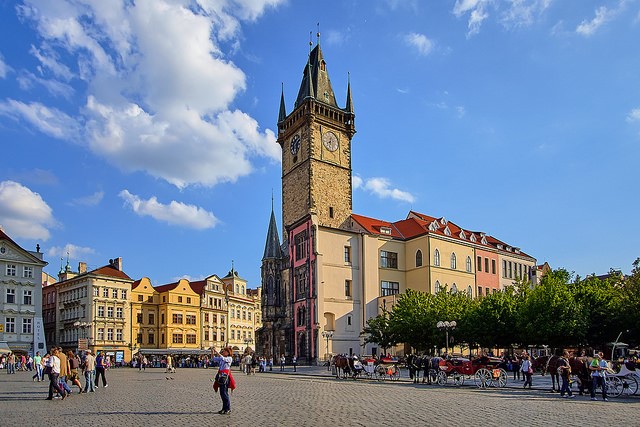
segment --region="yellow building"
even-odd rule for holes
[[[159,309],[159,294],[153,287],[150,281],[146,276],[132,284],[131,306],[132,332],[132,337],[136,337],[133,347],[134,354],[141,349],[157,349],[159,344],[159,330],[158,321],[159,317],[158,313]]]
[[[191,286],[188,280],[182,279],[176,282],[160,286],[155,288],[159,298],[158,308],[159,320],[158,326],[159,332],[159,349],[170,349],[172,354],[180,353],[189,354],[197,353],[201,349],[200,338],[201,325],[200,316],[200,296]]]
[[[255,331],[261,327],[261,289],[253,290],[248,290],[246,280],[240,277],[237,272],[232,268],[226,276],[221,279],[226,287],[228,306],[228,327],[227,344],[232,347],[234,353],[242,353],[249,347],[254,349],[255,339]]]
[[[190,282],[193,290],[200,295],[200,319],[202,327],[200,340],[201,344],[201,349],[208,350],[214,348],[219,349],[225,344],[227,335],[227,329],[228,305],[226,299],[225,285],[217,275],[212,275],[201,281]]]

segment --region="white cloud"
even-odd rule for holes
[[[77,140],[80,131],[78,123],[74,118],[59,110],[54,108],[50,108],[40,103],[35,102],[27,104],[22,102],[11,99],[0,102],[0,116],[4,115],[18,121],[23,120],[35,127],[41,132],[53,137],[73,141]]]
[[[353,188],[356,189],[361,188],[379,197],[384,199],[388,198],[400,201],[411,203],[415,202],[415,197],[408,192],[394,188],[390,188],[391,184],[387,178],[378,177],[370,178],[365,180],[358,176],[353,176],[352,179]]]
[[[2,55],[0,53],[0,78],[5,78],[11,68],[5,63]]]
[[[453,11],[454,15],[458,18],[468,13],[469,14],[467,38],[479,33],[481,25],[489,16],[487,10],[490,0],[456,0]]]
[[[584,36],[590,36],[595,33],[597,29],[603,25],[613,17],[612,11],[603,6],[602,6],[595,10],[595,16],[591,21],[584,20],[576,27],[576,32]]]
[[[629,122],[633,122],[640,121],[640,108],[635,108],[630,111],[625,119]]]
[[[22,18],[34,22],[43,43],[30,51],[40,62],[39,68],[44,80],[56,79],[60,81],[80,80],[78,87],[86,87],[86,104],[79,112],[77,122],[85,124],[83,138],[90,150],[124,171],[143,171],[182,188],[189,185],[212,186],[220,182],[234,181],[252,172],[252,162],[259,157],[280,162],[280,149],[271,130],[261,129],[250,115],[230,107],[246,86],[246,75],[226,55],[222,46],[232,50],[239,46],[241,22],[257,20],[265,11],[280,4],[284,0],[141,0],[134,2],[127,0],[104,2],[89,0],[70,1],[27,0],[19,9]],[[30,120],[39,130],[46,129],[38,120]],[[30,77],[24,84],[45,83]]]
[[[501,22],[506,27],[521,27],[531,25],[544,11],[548,9],[552,2],[552,0],[509,0],[510,6],[501,14]]]
[[[0,184],[0,224],[8,235],[15,238],[24,238],[36,240],[48,240],[50,236],[49,228],[57,225],[52,213],[52,210],[39,194],[32,191],[28,188],[14,181],[2,181]]]
[[[70,85],[60,81],[52,79],[45,79],[38,77],[32,73],[28,72],[23,72],[17,79],[19,85],[21,89],[28,90],[32,88],[36,85],[40,85],[45,88],[48,92],[54,96],[60,96],[66,99],[70,99],[73,94],[74,90]]]
[[[55,247],[50,248],[47,252],[47,256],[50,258],[60,258],[66,260],[67,256],[71,259],[80,260],[86,259],[89,256],[95,254],[95,250],[91,248],[78,246],[70,243],[68,243],[62,247]]]
[[[410,46],[416,49],[420,55],[425,56],[429,54],[433,50],[434,44],[431,40],[428,39],[425,35],[417,33],[411,33],[404,36],[404,41]]]
[[[91,206],[95,206],[99,204],[104,197],[104,191],[97,191],[91,195],[83,197],[72,199],[71,205]]]
[[[140,216],[149,216],[159,221],[174,225],[201,230],[215,227],[219,221],[212,213],[205,210],[203,208],[174,201],[171,201],[168,205],[158,202],[156,197],[152,197],[148,200],[144,200],[137,196],[132,194],[127,190],[122,190],[118,195],[124,200],[126,205],[129,205],[136,214]]]

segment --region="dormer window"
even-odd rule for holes
[[[430,231],[436,231],[439,227],[439,226],[437,222],[438,221],[434,221],[430,223],[429,228]]]
[[[481,240],[481,243],[485,245],[487,245],[488,244],[485,236],[483,236]]]
[[[498,243],[497,248],[502,250],[503,249],[504,249],[503,245],[499,244]]]
[[[446,226],[447,225],[447,221],[443,216],[440,220],[440,222],[441,224]]]
[[[392,231],[390,227],[381,227],[380,230],[381,234],[391,235],[391,231]]]
[[[460,238],[462,239],[466,239],[466,235],[464,231],[462,229],[459,235]]]
[[[474,234],[471,234],[470,237],[469,241],[470,239],[470,241],[475,243],[477,240]]]
[[[445,235],[447,236],[451,236],[451,232],[448,227],[449,226],[445,227],[444,232]]]

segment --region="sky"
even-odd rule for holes
[[[283,90],[288,114],[292,111],[311,42],[321,44],[338,104],[344,108],[350,78],[357,132],[352,141],[353,212],[388,221],[404,220],[410,210],[447,219],[466,229],[485,232],[556,268],[562,267],[579,275],[607,273],[611,267],[628,272],[639,251],[640,67],[640,0],[328,0],[313,2],[299,0],[57,0],[0,1],[0,226],[19,245],[32,251],[39,244],[53,276],[68,259],[74,271],[81,260],[94,269],[119,256],[130,278],[149,277],[154,287],[184,278],[197,281],[213,274],[224,276],[233,266],[252,288],[260,285],[260,268],[273,201],[281,233],[281,150],[275,139],[280,96]]]

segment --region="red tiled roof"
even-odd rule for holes
[[[175,283],[171,283],[155,287],[154,288],[156,291],[160,293],[168,291],[175,289],[178,285],[179,282],[173,282]]]
[[[197,281],[191,282],[189,283],[191,287],[194,292],[200,295],[203,295],[206,285],[207,281],[205,280],[199,280],[201,281]]]
[[[374,234],[381,234],[388,235],[395,238],[403,239],[402,235],[392,223],[356,214],[351,214],[352,218],[366,230]],[[390,234],[382,233],[381,230],[382,227],[390,228],[391,232]]]
[[[88,274],[93,274],[112,277],[129,280],[132,280],[127,274],[111,265],[106,265],[87,273]]]
[[[134,281],[131,286],[132,290],[137,288],[140,284],[142,280],[143,279],[139,279],[135,281]]]

